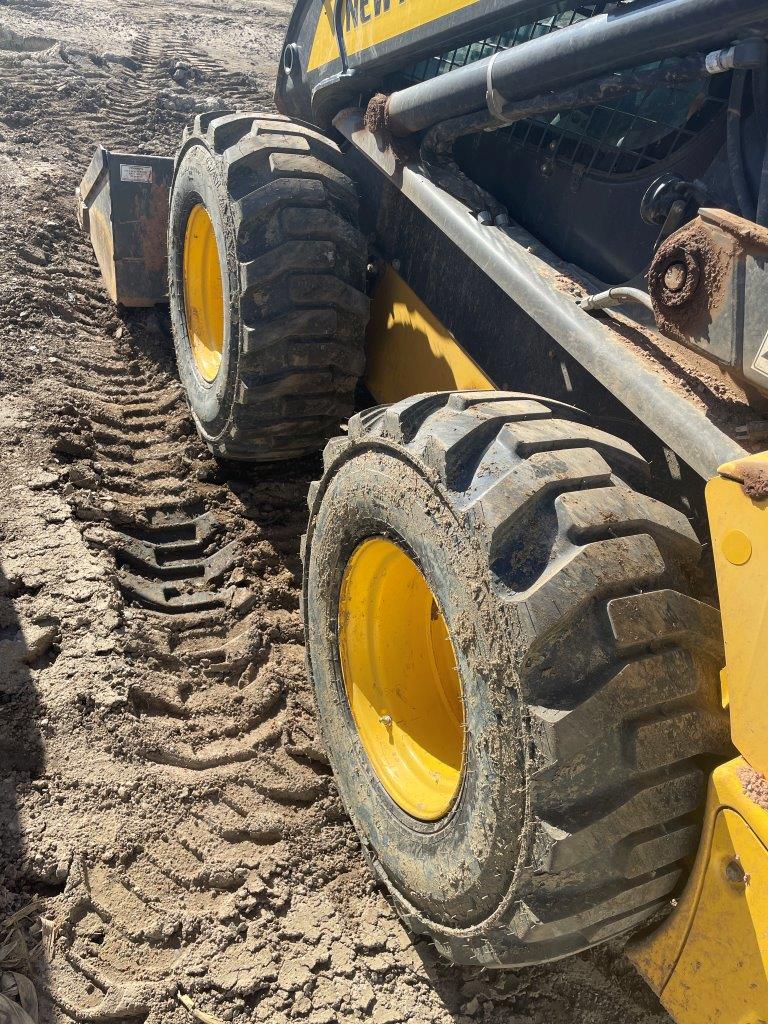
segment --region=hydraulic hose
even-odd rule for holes
[[[758,124],[758,131],[765,132],[765,148],[759,188],[756,221],[762,226],[768,226],[768,66],[764,65],[752,72],[755,107]]]
[[[637,303],[642,305],[653,312],[653,306],[650,296],[640,289],[627,286],[617,286],[600,293],[586,297],[579,302],[579,306],[586,312],[597,311],[615,307],[630,302]]]
[[[768,138],[767,136],[761,172],[756,218],[756,222],[763,227],[768,226]]]
[[[764,130],[768,128],[768,68],[764,64],[763,67],[754,69],[752,75],[753,92],[755,109],[757,114],[760,127]]]
[[[746,175],[744,164],[742,142],[742,127],[743,105],[747,71],[737,70],[733,74],[727,117],[727,152],[729,169],[732,183],[741,215],[747,219],[754,220],[756,216],[756,207]]]
[[[457,138],[484,130],[498,129],[532,117],[609,102],[624,95],[661,87],[671,88],[707,77],[706,58],[702,53],[668,63],[660,68],[632,71],[621,75],[613,74],[590,80],[567,90],[552,91],[525,100],[506,104],[495,114],[486,109],[441,122],[426,133],[421,146],[422,156],[427,159],[447,155]]]

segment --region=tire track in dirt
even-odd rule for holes
[[[163,944],[179,942],[172,906],[189,908],[188,894],[196,892],[198,908],[191,913],[195,953],[204,943],[206,913],[227,894],[262,888],[263,853],[323,825],[305,810],[328,791],[328,774],[307,706],[293,693],[303,686],[303,653],[298,608],[298,556],[293,547],[303,525],[302,500],[307,475],[291,470],[260,472],[256,494],[250,473],[229,481],[192,437],[177,385],[146,362],[142,351],[123,341],[92,351],[89,365],[70,359],[67,380],[73,401],[60,406],[54,446],[62,456],[77,456],[68,469],[74,513],[87,524],[84,537],[114,559],[117,584],[126,603],[123,647],[131,675],[125,719],[117,723],[109,745],[114,758],[138,761],[172,787],[188,780],[198,792],[204,777],[205,792],[189,803],[189,813],[172,838],[137,846],[120,869],[83,867],[84,899],[78,905],[62,946],[73,974],[89,977],[107,1003],[96,1002],[91,1019],[108,1019],[117,997],[141,1017],[147,1002],[116,987],[127,945],[146,949],[147,966],[157,984],[174,985]],[[78,949],[92,932],[93,913],[121,936],[99,950],[99,970],[88,975]],[[207,968],[207,988],[233,973],[232,957],[219,956],[216,970]],[[262,993],[264,971],[238,984],[241,999]],[[60,1006],[77,1020],[72,1001],[59,997]],[[145,938],[145,921],[155,919],[150,939]]]
[[[59,311],[76,331],[76,342],[55,359],[66,396],[54,413],[54,449],[67,468],[69,500],[89,542],[116,560],[116,581],[126,601],[125,659],[137,679],[128,686],[127,721],[118,723],[109,746],[117,759],[138,760],[163,777],[161,785],[179,788],[178,770],[210,781],[213,769],[226,774],[205,798],[194,799],[173,837],[137,845],[118,869],[81,858],[69,888],[82,890],[61,929],[59,945],[67,976],[55,978],[53,998],[72,1019],[111,1019],[116,1013],[144,1018],[174,985],[167,949],[177,943],[179,906],[196,922],[185,924],[200,951],[202,922],[219,894],[248,890],[268,894],[261,854],[297,830],[299,811],[327,791],[327,775],[308,714],[296,714],[287,686],[304,678],[298,605],[296,540],[302,529],[306,473],[263,473],[259,481],[260,504],[252,505],[247,482],[236,483],[238,515],[228,508],[222,480],[206,486],[197,480],[219,472],[194,438],[175,383],[141,356],[148,336],[167,353],[168,343],[152,313],[128,327],[138,335],[139,346],[105,342],[99,321],[114,319],[101,297],[93,299],[92,258],[76,239],[74,259],[67,261],[67,301],[82,300],[86,308]],[[51,315],[49,264],[57,265],[71,239],[51,228],[45,240],[48,258],[22,258],[31,287],[24,306]],[[134,81],[111,105],[113,116],[138,130],[146,103]],[[156,67],[162,42],[149,46],[141,38],[134,47],[149,95],[168,76]],[[121,985],[117,979],[146,945],[147,961],[137,973],[160,988],[149,1003],[140,984]],[[276,973],[271,967],[251,982],[241,981],[238,992],[246,995]],[[249,542],[249,565],[257,567],[258,589],[248,586],[244,564],[245,541]],[[107,930],[111,934],[94,957],[93,940]],[[219,957],[221,974],[236,969]],[[261,522],[247,530],[247,515]],[[284,565],[289,550],[293,568]]]

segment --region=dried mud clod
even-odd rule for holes
[[[741,770],[740,775],[745,794],[747,797],[763,809],[768,810],[768,779],[762,774],[749,767],[746,767]]]
[[[418,157],[418,146],[412,139],[398,137],[392,133],[389,120],[388,109],[388,95],[381,93],[376,93],[368,103],[363,118],[365,127],[375,136],[382,147],[391,151],[395,158],[397,167],[401,168],[410,161]]]
[[[733,474],[733,478],[740,482],[747,497],[755,501],[768,500],[768,465],[761,462],[757,463],[743,462]]]
[[[374,134],[389,132],[388,114],[387,110],[388,96],[382,93],[377,93],[370,100],[367,105],[364,116],[364,123],[366,128]]]

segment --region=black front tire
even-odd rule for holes
[[[513,394],[457,393],[419,396],[353,417],[348,437],[332,440],[325,452],[325,475],[310,493],[310,521],[305,544],[304,606],[309,666],[315,688],[320,722],[340,793],[374,869],[409,928],[430,937],[453,962],[516,967],[559,958],[626,932],[668,906],[697,847],[709,769],[729,751],[728,727],[719,703],[719,614],[691,594],[701,548],[685,516],[648,495],[648,467],[632,446],[589,425],[584,414],[555,402]],[[466,712],[464,780],[452,810],[437,822],[416,821],[386,794],[363,750],[345,694],[339,650],[339,600],[345,568],[356,547],[371,536],[385,536],[405,549],[424,575],[441,609],[456,653]]]
[[[358,198],[337,145],[314,129],[276,114],[217,113],[198,116],[185,136],[179,153],[170,203],[169,238],[169,292],[178,370],[199,433],[215,455],[223,458],[258,461],[294,458],[319,450],[353,411],[354,392],[364,367],[364,337],[369,305],[366,290],[367,245],[357,223]],[[225,324],[221,365],[215,380],[207,382],[197,369],[189,340],[184,301],[184,244],[189,213],[202,202],[213,222],[221,266]]]

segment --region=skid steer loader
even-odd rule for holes
[[[768,248],[768,4],[763,0],[299,0],[291,19],[277,79],[276,113],[212,112],[196,117],[174,159],[98,151],[77,196],[112,298],[128,307],[169,301],[180,378],[199,434],[215,455],[225,460],[280,460],[324,450],[322,476],[309,491],[309,522],[303,543],[306,643],[319,720],[340,793],[373,871],[409,928],[456,963],[509,969],[560,958],[616,937],[628,937],[627,953],[677,1022],[747,1024],[768,1020],[768,451]]]

